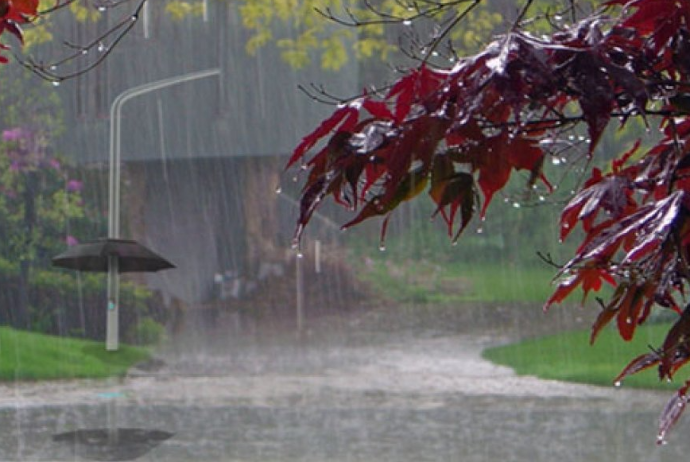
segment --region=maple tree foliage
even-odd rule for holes
[[[7,32],[15,37],[21,42],[23,42],[23,35],[21,27],[24,24],[29,22],[37,16],[39,0],[0,0],[0,34]],[[4,51],[9,50],[9,46],[0,42],[0,50]],[[7,63],[9,59],[5,56],[0,54],[0,63]]]
[[[137,22],[147,0],[64,0],[0,0],[0,39],[4,39],[3,35],[7,32],[17,40],[20,45],[24,44],[24,27],[34,25],[38,19],[44,19],[61,10],[71,8],[76,17],[84,16],[100,17],[101,13],[131,4],[133,8],[129,9],[110,25],[98,37],[91,37],[87,43],[73,43],[65,41],[64,45],[67,51],[53,61],[49,62],[38,61],[30,57],[19,59],[20,64],[44,79],[56,83],[84,74],[102,63],[117,45],[129,32]],[[6,55],[12,48],[6,43],[0,41],[0,64],[5,64],[10,61]],[[88,53],[94,49],[98,53]]]
[[[565,240],[578,225],[583,230],[583,239],[571,260],[560,268],[555,291],[545,304],[545,310],[580,289],[585,296],[607,284],[615,287],[610,300],[600,301],[601,311],[591,329],[592,343],[605,325],[614,322],[623,340],[630,340],[654,307],[677,311],[679,316],[660,348],[634,359],[615,380],[655,366],[661,379],[671,379],[690,358],[690,308],[680,309],[690,278],[690,8],[690,0],[608,0],[594,13],[555,28],[550,34],[531,35],[522,25],[522,15],[508,31],[474,55],[460,58],[447,67],[432,66],[427,59],[402,74],[385,92],[370,92],[343,103],[295,148],[287,166],[299,165],[307,172],[295,239],[297,243],[314,212],[327,197],[355,212],[354,218],[343,226],[347,228],[373,217],[383,217],[382,239],[389,216],[401,203],[427,192],[454,241],[477,215],[483,219],[494,195],[505,187],[514,171],[526,171],[530,188],[539,182],[551,189],[542,167],[552,142],[580,125],[588,132],[588,157],[594,156],[603,132],[612,122],[624,127],[631,118],[642,118],[650,129],[659,129],[663,135],[651,146],[643,148],[640,141],[620,153],[606,170],[595,168],[563,209],[560,220],[560,237]],[[689,399],[690,380],[676,393],[662,413],[659,426],[659,442],[679,418]]]

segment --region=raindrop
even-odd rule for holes
[[[656,441],[658,445],[666,445],[667,443],[667,442],[662,435],[660,435],[657,437],[657,441]]]
[[[554,18],[555,21],[562,21],[563,19],[564,18],[560,15],[555,15]]]
[[[275,191],[276,194],[280,194],[282,193],[282,189],[281,186],[278,186]]]
[[[379,246],[379,251],[383,252],[386,251],[386,247],[384,243],[381,243]]]
[[[412,21],[408,19],[405,20],[401,23],[406,26],[410,26],[412,25]]]
[[[477,234],[481,234],[483,233],[483,229],[484,228],[481,227],[477,228],[476,232]]]
[[[132,15],[130,18],[130,19],[132,22],[136,22],[138,20],[138,16],[136,15]]]
[[[299,251],[296,256],[297,256],[297,258],[301,259],[305,256],[304,255],[301,251]]]
[[[522,205],[518,202],[515,202],[512,204],[514,208],[520,208],[521,206]]]
[[[538,199],[542,202],[546,200],[546,199],[543,195],[539,195]]]
[[[52,84],[54,87],[58,87],[60,85],[60,81],[56,81],[58,80],[54,81],[53,80]]]
[[[616,381],[614,384],[614,386],[618,388],[621,387],[622,383],[621,381]]]
[[[57,70],[57,66],[56,65],[52,65],[48,68],[52,71],[53,71]]]
[[[437,51],[433,51],[432,54],[432,56],[437,57],[439,56],[439,53]]]
[[[97,46],[97,51],[99,52],[103,52],[107,50],[107,48],[103,43],[99,43],[98,48]]]
[[[83,49],[81,52],[82,55],[84,55],[88,54],[88,49]]]
[[[560,165],[562,159],[555,157],[553,158],[552,159],[552,164],[555,165]]]
[[[104,6],[100,6],[97,8],[99,12],[104,12],[108,9]]]
[[[295,176],[297,175],[293,176],[292,181],[296,183],[299,180],[297,176]]]

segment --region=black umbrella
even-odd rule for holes
[[[128,272],[152,272],[176,267],[174,265],[159,255],[135,241],[112,238],[107,238],[72,246],[68,250],[53,258],[53,265],[60,267],[81,271],[108,272],[108,290],[106,338],[106,349],[112,351],[117,350],[119,341],[119,322],[118,318],[119,292],[119,273]]]
[[[107,238],[76,245],[71,247],[61,254],[53,258],[53,266],[82,271],[101,272],[108,272],[108,259],[112,256],[118,257],[118,269],[120,273],[127,272],[154,272],[166,269],[175,268],[175,266],[164,258],[136,241],[130,240]]]
[[[103,461],[122,461],[133,460],[143,455],[174,435],[173,433],[157,430],[148,430],[137,428],[115,428],[113,429],[84,429],[53,435],[53,441],[69,445],[74,453],[79,456],[87,459]]]

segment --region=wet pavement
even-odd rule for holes
[[[579,325],[578,313],[560,314],[536,324],[515,312],[497,313],[462,313],[451,311],[414,313],[391,309],[320,318],[299,335],[284,325],[264,326],[236,333],[229,319],[210,328],[193,325],[158,352],[165,366],[134,371],[124,379],[9,385],[0,386],[1,461],[62,460],[90,460],[51,439],[52,435],[88,428],[119,427],[165,431],[175,435],[136,459],[143,461],[517,461],[674,460],[685,455],[690,447],[682,422],[664,448],[654,445],[656,418],[669,394],[581,385],[515,376],[509,368],[496,366],[480,358],[482,349],[517,338]],[[463,316],[474,318],[472,327]]]

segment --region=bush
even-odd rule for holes
[[[136,323],[132,324],[125,337],[128,343],[141,346],[153,346],[161,343],[165,338],[165,327],[148,316]]]
[[[64,336],[76,336],[101,341],[105,339],[106,321],[106,276],[101,274],[68,272],[60,270],[36,270],[31,275],[29,282],[29,296],[30,312],[29,329],[36,332]],[[145,287],[129,282],[122,282],[120,292],[120,332],[129,332],[140,319],[147,319],[156,324],[166,323],[166,312],[160,299]],[[0,325],[13,325],[13,309],[19,296],[19,278],[17,268],[0,258],[0,283],[4,289],[0,293]]]

